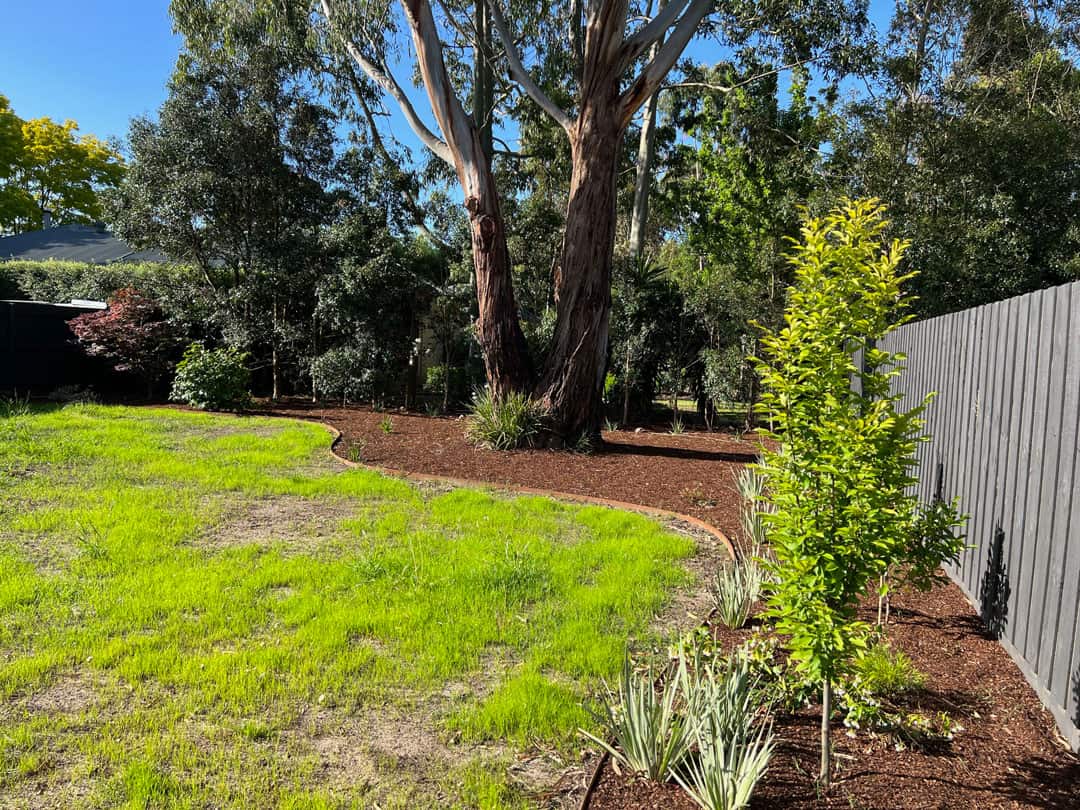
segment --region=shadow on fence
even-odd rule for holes
[[[1004,553],[1005,534],[999,525],[996,529],[987,564],[987,569],[983,576],[980,591],[980,614],[984,624],[986,634],[997,641],[1002,637],[1008,625],[1008,604],[1011,590]]]

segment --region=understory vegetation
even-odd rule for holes
[[[329,456],[327,433],[317,425],[161,410],[76,405],[60,408],[9,407],[0,425],[0,805],[33,803],[40,790],[68,806],[197,807],[520,807],[533,787],[509,780],[506,766],[517,751],[570,750],[578,727],[597,728],[587,707],[600,682],[618,677],[628,638],[649,639],[651,619],[690,577],[678,561],[694,552],[693,543],[640,516],[595,507],[573,508],[537,497],[506,499],[478,490],[427,491],[365,470],[345,470]]]

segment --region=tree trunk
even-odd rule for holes
[[[612,254],[615,238],[617,146],[623,133],[616,102],[617,78],[612,76],[604,90],[589,95],[571,135],[572,170],[562,255],[554,283],[557,318],[552,347],[538,391],[542,403],[547,409],[553,434],[570,443],[582,436],[599,437],[603,414],[603,380],[606,369],[609,322]]]
[[[504,222],[499,207],[493,176],[485,167],[477,193],[465,199],[471,222],[471,238],[479,316],[476,325],[477,338],[484,359],[487,382],[496,398],[500,399],[509,394],[527,391],[532,379],[532,370],[525,338],[521,329],[513,289]]]
[[[276,294],[272,302],[272,324],[271,347],[272,387],[271,399],[276,402],[279,397],[279,370],[278,343],[278,308]]]
[[[823,698],[821,728],[821,759],[819,777],[819,782],[822,789],[827,791],[830,785],[831,767],[831,737],[830,730],[831,708],[831,684],[830,679],[826,678],[823,683]]]
[[[635,189],[629,239],[629,249],[634,261],[640,261],[643,255],[648,214],[648,206],[655,146],[655,136],[659,91],[652,94],[645,103],[639,140],[636,168]],[[662,42],[661,38],[652,44],[649,55],[650,60],[655,58]],[[646,11],[646,16],[651,16],[651,0]],[[661,0],[659,7],[662,9],[666,4]]]

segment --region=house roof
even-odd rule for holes
[[[111,234],[101,226],[91,225],[69,224],[0,238],[0,260],[57,260],[101,264],[120,262],[167,262],[168,258],[157,250],[138,250]]]

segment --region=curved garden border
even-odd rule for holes
[[[518,486],[475,479],[469,479],[414,472],[352,461],[334,452],[334,448],[342,438],[342,432],[326,421],[305,420],[294,417],[283,417],[320,425],[329,431],[333,437],[329,450],[334,459],[349,467],[369,470],[392,477],[415,481],[438,483],[459,487],[485,487],[495,491],[513,494],[542,496],[566,502],[600,506],[634,512],[651,517],[672,520],[687,524],[711,536],[722,544],[732,561],[738,557],[733,544],[726,534],[715,527],[695,517],[665,509],[628,502],[523,486]]]
[[[603,506],[686,523],[710,535],[721,542],[732,560],[736,560],[736,552],[730,539],[717,528],[697,518],[669,510],[627,502],[521,486],[513,486],[485,481],[411,472],[376,465],[354,462],[334,452],[334,448],[342,438],[342,432],[328,422],[298,419],[297,421],[310,421],[324,427],[333,437],[329,450],[331,456],[348,467],[369,470],[392,477],[416,481],[430,482],[469,487],[483,486],[501,492],[542,496],[561,501]],[[579,810],[587,810],[609,755],[604,752],[593,769],[585,791],[578,806]]]

